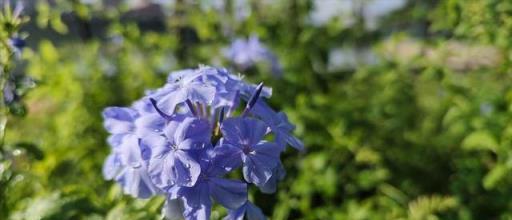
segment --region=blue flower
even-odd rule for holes
[[[218,154],[225,156],[227,161],[229,161],[230,169],[236,168],[239,164],[243,162],[243,174],[246,181],[255,184],[259,186],[265,184],[272,176],[274,168],[278,165],[281,148],[276,144],[268,141],[264,141],[263,138],[267,133],[268,127],[261,121],[256,119],[239,117],[240,118],[231,118],[227,119],[222,123],[221,130],[223,137],[222,143],[216,149]]]
[[[207,120],[191,117],[183,117],[177,116],[176,120],[170,121],[164,129],[163,136],[154,136],[143,140],[143,142],[147,142],[151,147],[152,156],[150,161],[149,173],[156,178],[156,183],[160,188],[167,188],[175,185],[182,186],[193,186],[196,182],[201,170],[199,163],[194,158],[191,152],[203,148],[210,143],[211,128]]]
[[[196,69],[181,70],[170,74],[165,85],[161,88],[146,92],[145,96],[133,103],[132,107],[107,107],[103,113],[105,129],[111,134],[107,140],[112,149],[104,164],[103,173],[105,178],[119,183],[125,193],[142,198],[147,198],[160,194],[165,195],[167,199],[162,211],[164,215],[174,219],[181,217],[188,219],[209,219],[213,200],[230,210],[227,219],[242,219],[245,215],[250,219],[265,219],[263,213],[255,206],[247,201],[247,183],[254,183],[263,193],[272,193],[276,191],[278,182],[284,178],[285,171],[278,157],[288,144],[298,149],[303,149],[303,143],[292,135],[294,127],[283,112],[277,112],[265,103],[265,98],[271,97],[272,91],[261,83],[257,85],[246,83],[243,78],[232,74],[227,69],[202,66]],[[245,181],[225,179],[226,174],[235,171],[241,167]],[[272,136],[274,141],[268,141]]]
[[[266,46],[261,43],[258,37],[253,36],[248,39],[237,39],[233,41],[229,48],[224,50],[224,56],[227,58],[239,68],[242,70],[246,70],[254,66],[260,62],[266,62],[270,65],[272,73],[278,76],[281,75],[282,71],[281,65],[279,63],[276,55],[269,50]]]
[[[284,148],[287,144],[303,152],[304,148],[304,144],[297,138],[291,134],[295,128],[295,126],[289,122],[287,117],[285,113],[281,112],[276,113],[275,111],[268,106],[265,102],[259,101],[254,105],[252,112],[259,117],[269,126],[271,130],[275,135],[276,143]]]
[[[169,191],[168,189],[170,199],[181,198],[184,203],[184,215],[186,219],[209,219],[211,211],[212,202],[212,198],[225,207],[229,209],[236,209],[243,205],[247,200],[247,184],[238,180],[232,180],[221,178],[228,172],[217,164],[215,162],[220,160],[215,160],[216,156],[211,148],[209,148],[202,153],[200,157],[201,170],[201,174],[198,179],[196,184],[192,187],[172,187]]]
[[[184,74],[184,76],[177,78],[175,82],[166,84],[165,86],[157,91],[151,96],[158,100],[159,100],[159,107],[163,110],[171,113],[175,112],[175,108],[180,104],[184,103],[188,100],[193,103],[199,103],[205,105],[210,105],[213,100],[215,92],[215,87],[208,83],[203,82],[201,77],[202,75],[200,71],[196,71],[191,74]]]
[[[113,179],[121,185],[124,192],[135,197],[144,198],[148,198],[158,193],[159,191],[152,182],[147,172],[147,163],[143,160],[136,138],[132,135],[125,135],[116,147],[114,146],[113,152],[106,160],[103,169],[103,173],[106,179]]]
[[[135,197],[144,198],[148,198],[159,192],[153,184],[147,172],[147,163],[144,159],[139,144],[139,139],[134,133],[136,129],[135,122],[139,117],[139,113],[135,109],[119,107],[110,107],[103,110],[104,126],[112,135],[107,139],[113,150],[112,154],[106,159],[103,169],[103,173],[106,179],[116,180],[122,187],[124,192]]]

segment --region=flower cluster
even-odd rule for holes
[[[258,63],[263,61],[269,63],[271,68],[271,71],[274,75],[279,76],[282,74],[282,68],[275,54],[271,51],[264,45],[260,42],[259,37],[253,36],[248,39],[237,39],[233,41],[230,47],[226,48],[224,52],[225,57],[235,64],[240,70],[245,70],[254,66]]]
[[[190,69],[174,72],[169,75],[166,85],[159,89],[147,92],[146,96],[136,102],[130,107],[108,107],[103,111],[104,125],[110,134],[108,141],[112,148],[112,152],[105,161],[103,173],[106,179],[113,179],[121,185],[125,193],[141,198],[148,198],[157,194],[165,195],[167,199],[163,212],[168,216],[176,216],[176,209],[186,219],[209,219],[213,200],[230,210],[226,219],[243,219],[244,215],[251,219],[265,219],[260,209],[248,201],[247,193],[248,184],[252,183],[265,193],[273,193],[276,189],[276,183],[284,177],[285,172],[280,161],[280,154],[289,145],[303,151],[303,143],[291,134],[294,129],[283,112],[276,112],[265,103],[264,97],[270,97],[272,90],[261,85],[248,84],[225,69],[203,66],[196,69]],[[234,180],[225,178],[226,174],[240,170],[244,180]],[[243,104],[243,108],[238,107]]]

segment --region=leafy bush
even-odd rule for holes
[[[490,0],[409,1],[401,8],[377,19],[378,27],[371,26],[371,4],[390,5],[392,1],[370,1],[352,5],[361,9],[352,11],[345,6],[329,5],[341,15],[320,23],[311,21],[321,1],[227,1],[221,8],[204,0],[197,4],[179,0],[162,6],[141,4],[101,7],[93,1],[58,1],[56,5],[39,0],[37,4],[38,13],[27,26],[29,48],[22,52],[26,63],[20,68],[37,80],[37,87],[24,98],[29,113],[24,117],[9,116],[4,148],[7,152],[0,167],[1,184],[0,189],[6,196],[1,199],[0,219],[159,219],[164,198],[138,200],[122,194],[120,187],[102,178],[101,168],[109,149],[105,140],[107,135],[102,126],[101,112],[105,106],[126,106],[144,94],[144,90],[162,86],[169,71],[205,64],[231,67],[245,76],[247,81],[255,83],[262,81],[275,90],[270,105],[287,113],[293,123],[297,125],[296,133],[306,146],[306,152],[301,155],[289,150],[282,157],[287,175],[273,196],[251,190],[250,196],[270,219],[511,219],[512,176],[508,175],[512,166],[512,133],[510,108],[512,101],[510,66],[511,2]],[[277,56],[283,71],[282,77],[275,77],[266,63],[260,63],[242,71],[222,54],[233,39],[257,36]],[[212,219],[221,219],[227,210],[215,206]]]

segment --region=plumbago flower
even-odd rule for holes
[[[251,38],[245,39],[240,38],[233,41],[229,47],[224,50],[224,56],[228,59],[241,70],[245,70],[250,68],[261,62],[266,62],[270,65],[272,73],[276,76],[281,76],[282,72],[282,68],[277,58],[278,57],[262,43],[260,42],[259,38],[255,36],[251,36]]]
[[[103,172],[106,179],[118,181],[125,193],[141,199],[163,194],[167,199],[161,212],[169,219],[209,219],[213,202],[216,202],[229,210],[225,220],[258,219],[266,219],[262,211],[248,200],[248,185],[253,184],[266,194],[275,192],[278,181],[284,178],[285,172],[280,160],[280,155],[288,145],[300,150],[304,148],[302,142],[292,135],[294,128],[283,112],[275,112],[263,99],[271,96],[271,89],[265,88],[263,84],[255,85],[245,82],[225,69],[206,66],[202,66],[196,69],[181,70],[170,74],[166,83],[163,87],[153,91],[148,91],[145,97],[137,101],[130,107],[108,107],[103,111],[104,125],[110,136],[107,141],[113,149],[104,164]],[[226,174],[240,170],[243,174],[243,180],[228,179]]]

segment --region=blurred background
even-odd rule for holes
[[[14,56],[8,61],[10,77],[3,89],[3,103],[8,110],[2,117],[7,123],[0,164],[0,219],[160,219],[164,197],[142,200],[123,195],[119,186],[102,178],[101,167],[109,150],[100,112],[107,106],[126,106],[143,95],[145,90],[162,86],[169,72],[202,64],[226,67],[245,76],[252,83],[264,82],[273,88],[272,106],[285,112],[297,127],[295,132],[306,144],[306,153],[287,150],[282,157],[288,176],[279,184],[277,193],[269,195],[251,190],[251,197],[270,219],[512,219],[512,108],[512,2],[503,0],[262,0],[28,0],[23,2],[23,15],[30,18],[10,39]],[[221,219],[226,211],[216,206],[211,219]]]

